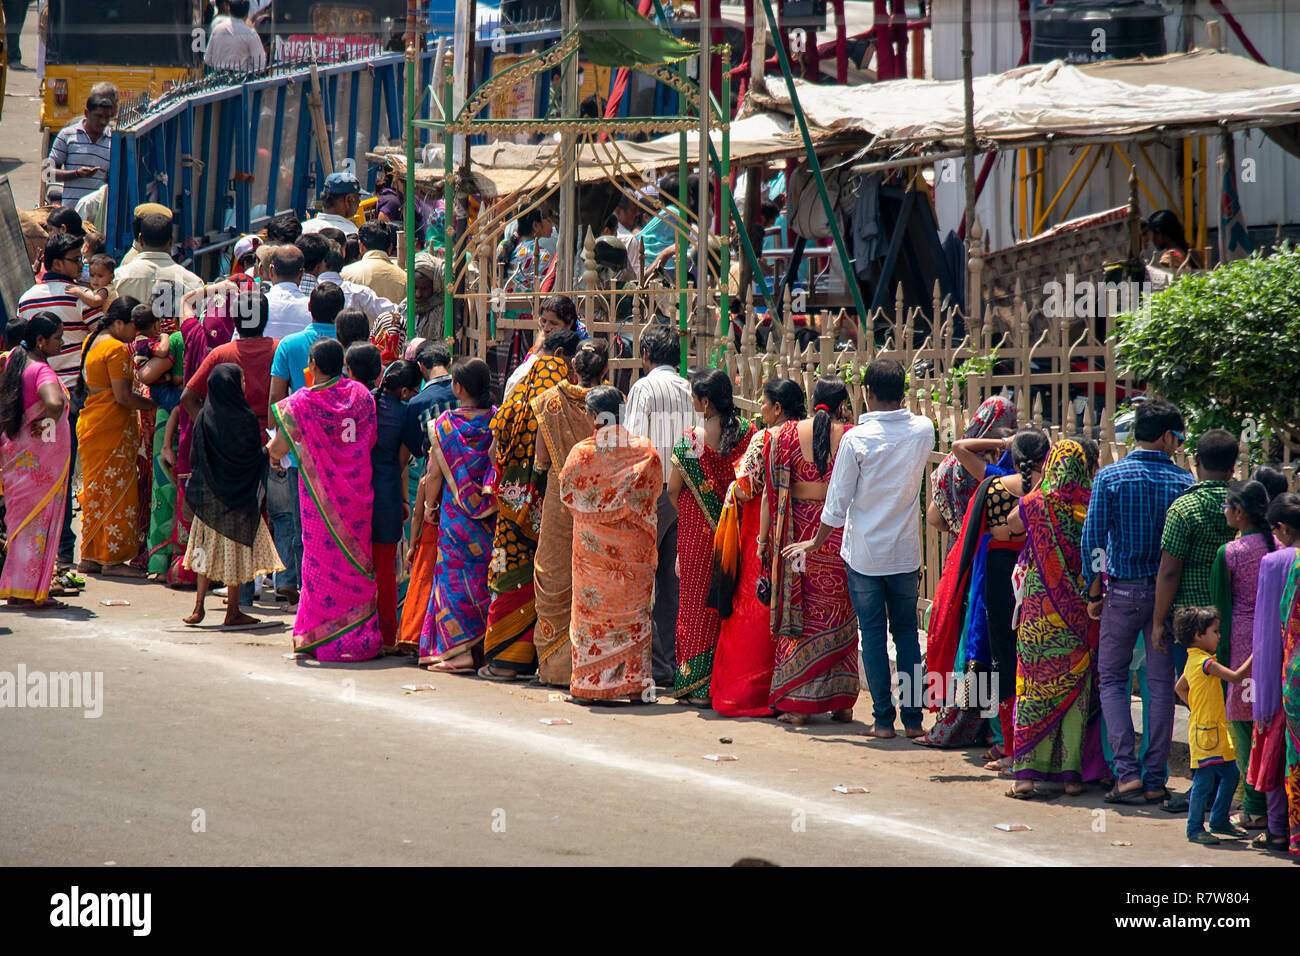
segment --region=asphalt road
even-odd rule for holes
[[[172,864],[571,864],[726,865],[753,855],[782,864],[1081,865],[1286,865],[1242,846],[1194,847],[1184,841],[1184,819],[1144,808],[1102,809],[1100,790],[1028,804],[1004,798],[1005,782],[982,770],[977,752],[932,752],[903,740],[877,741],[861,735],[865,725],[818,722],[798,730],[769,720],[720,718],[664,701],[633,708],[591,710],[553,698],[551,691],[430,673],[390,658],[358,665],[318,665],[287,660],[289,632],[177,631],[193,595],[142,582],[94,579],[74,610],[39,617],[0,610],[0,673],[82,671],[102,676],[101,716],[87,719],[83,707],[0,709],[0,864],[143,865]],[[866,786],[865,795],[833,792],[839,785]],[[1030,831],[1001,832],[998,823],[1029,824]],[[408,694],[401,685],[425,683],[436,689]],[[219,599],[209,599],[209,620],[219,619]],[[265,607],[266,619],[286,622],[284,613]],[[730,763],[703,759],[719,752],[736,756]],[[101,605],[103,598],[130,600],[127,607]],[[543,725],[554,716],[572,724]],[[858,713],[870,714],[865,693]]]

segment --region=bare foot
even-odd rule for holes
[[[807,715],[801,713],[787,712],[782,712],[778,718],[778,721],[790,724],[794,726],[803,726],[808,723],[808,719]]]
[[[896,737],[896,733],[892,728],[882,727],[877,725],[869,728],[865,731],[865,735],[881,739],[891,739]]]
[[[905,728],[905,736],[910,739],[915,739],[925,736],[925,730],[919,726],[914,728]]]
[[[230,627],[252,625],[260,623],[260,620],[250,616],[241,612],[237,612],[232,616],[228,611],[223,622],[223,626]]]
[[[831,718],[833,722],[847,723],[853,721],[853,708],[844,708],[833,712]]]
[[[191,625],[195,625],[199,624],[204,620],[205,614],[205,610],[202,606],[198,606],[192,614],[182,619],[184,624]]]
[[[984,765],[984,769],[992,771],[998,772],[1010,769],[1012,762],[1011,758],[1004,756],[1003,757],[991,760]]]
[[[120,564],[116,565],[102,567],[102,574],[107,577],[139,578],[143,578],[147,577],[147,573],[131,566],[128,564]]]
[[[1068,782],[1064,784],[1064,793],[1071,796],[1076,796],[1082,794],[1084,789],[1083,785],[1081,783],[1073,782]]]

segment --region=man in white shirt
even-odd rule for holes
[[[114,278],[117,295],[123,298],[132,297],[144,304],[154,304],[158,316],[180,316],[181,302],[188,293],[205,285],[200,277],[175,262],[170,254],[173,237],[173,219],[160,213],[149,213],[141,218],[139,237],[140,252],[128,263],[117,268]]]
[[[618,223],[616,231],[617,238],[623,243],[627,251],[628,265],[634,275],[640,276],[641,266],[641,243],[638,233],[642,219],[642,211],[632,196],[622,195],[614,211],[614,215]]]
[[[53,140],[48,156],[52,181],[62,184],[62,205],[72,207],[82,198],[106,183],[111,157],[112,130],[109,126],[116,109],[116,99],[104,93],[92,93],[86,100],[84,116],[64,127]]]
[[[267,63],[265,50],[256,32],[247,22],[250,11],[250,0],[232,0],[228,5],[230,15],[215,17],[210,26],[208,42],[203,61],[210,69],[246,71],[263,69]]]
[[[874,727],[867,734],[880,738],[894,738],[895,711],[887,646],[886,619],[894,640],[898,673],[910,677],[902,684],[901,717],[907,737],[921,737],[923,679],[919,681],[921,659],[917,629],[918,573],[921,565],[920,492],[927,460],[936,440],[932,420],[913,414],[904,406],[906,375],[903,365],[893,358],[876,358],[866,369],[867,410],[841,440],[829,484],[820,527],[814,539],[787,546],[782,557],[795,562],[822,545],[838,527],[844,529],[841,553],[847,566],[850,595],[858,616],[862,639],[862,655],[873,706]]]
[[[303,253],[294,245],[283,245],[275,248],[271,257],[271,273],[273,285],[266,292],[270,317],[262,337],[282,340],[289,335],[304,330],[311,322],[309,310],[309,297],[300,291],[299,284],[303,271]]]
[[[672,447],[681,435],[698,424],[699,417],[695,410],[689,383],[677,373],[677,364],[680,359],[679,333],[666,325],[654,325],[643,333],[641,345],[644,374],[629,390],[625,421],[629,431],[649,439],[660,456],[666,482],[671,465]],[[652,675],[657,686],[672,688],[675,678],[675,637],[679,595],[679,581],[676,570],[677,550],[677,510],[664,489],[658,501],[657,528],[658,561],[653,612]]]
[[[314,233],[330,227],[338,228],[347,236],[356,234],[359,228],[352,220],[357,214],[361,197],[360,184],[354,174],[346,172],[336,172],[327,176],[321,194],[322,211],[302,224],[302,233]]]

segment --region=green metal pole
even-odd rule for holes
[[[405,72],[405,124],[404,128],[405,156],[405,209],[404,216],[407,334],[408,341],[415,337],[416,329],[415,296],[414,280],[415,276],[415,142],[416,130],[412,123],[416,114],[416,74],[418,67],[413,17],[408,17],[408,30],[406,39]]]
[[[866,321],[867,312],[855,274],[842,237],[838,222],[825,185],[819,161],[814,150],[805,117],[800,105],[788,58],[782,42],[770,0],[762,0],[763,7],[769,26],[770,33],[787,86],[793,112],[798,124],[807,155],[807,160],[815,181],[825,212],[843,272],[845,284],[851,291],[860,322]]]
[[[449,134],[446,124],[451,122],[453,115],[453,90],[452,77],[445,74],[443,111],[444,119],[443,138],[444,174],[444,335],[448,340],[449,349],[455,345],[450,341],[454,335],[453,290],[455,267],[454,251],[455,245],[454,220],[453,135]]]
[[[675,225],[676,239],[675,278],[679,289],[684,289],[684,267],[687,260],[687,248],[685,228],[689,198],[688,189],[689,166],[687,160],[687,147],[686,134],[683,130],[679,135],[679,168],[678,207],[681,212],[681,222]],[[679,296],[680,375],[687,376],[689,355],[687,314],[689,306],[687,294],[683,290]],[[683,80],[688,79],[684,59],[678,66],[679,74]],[[683,96],[680,101],[683,105],[682,114],[690,110]]]
[[[721,204],[719,277],[721,285],[719,300],[720,320],[719,368],[724,366],[729,333],[729,281],[730,259],[729,237],[731,224],[730,209],[730,147],[729,134],[730,112],[730,49],[724,46],[721,58],[721,111],[718,116],[721,126],[721,163],[714,163],[718,169],[721,194],[725,200]],[[712,153],[711,140],[709,146]]]
[[[736,221],[742,223],[742,228],[738,230],[743,250],[748,258],[756,276],[763,279],[757,254],[753,247],[747,232],[743,227],[743,217],[729,189],[724,194],[731,217]],[[776,305],[765,279],[761,284],[761,293],[772,315],[776,315]],[[717,166],[721,165],[716,151],[711,142],[709,146],[712,162]]]

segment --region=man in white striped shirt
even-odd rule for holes
[[[102,315],[100,308],[85,304],[69,290],[81,276],[83,238],[59,231],[47,238],[43,261],[45,270],[37,284],[22,295],[15,310],[19,321],[28,319],[37,312],[48,311],[57,316],[63,325],[63,346],[60,354],[49,359],[49,363],[61,382],[74,395],[69,407],[72,449],[68,475],[68,492],[65,507],[65,519],[58,552],[58,564],[67,566],[73,563],[76,538],[72,530],[72,478],[75,471],[77,450],[76,427],[80,409],[74,389],[80,370],[80,351],[91,327]]]
[[[672,448],[678,438],[698,424],[689,383],[676,372],[680,354],[679,334],[668,325],[654,325],[643,334],[641,344],[644,374],[629,390],[625,421],[630,431],[649,439],[660,456],[666,482],[671,465]],[[676,570],[677,550],[677,510],[664,491],[658,501],[657,530],[658,561],[653,618],[652,672],[656,685],[672,687],[675,677],[675,636],[679,597],[679,581]]]
[[[93,92],[87,99],[84,116],[63,128],[54,139],[49,153],[54,181],[63,184],[61,205],[75,207],[77,201],[107,182],[111,153],[111,130],[108,126],[116,107],[116,100],[104,93]]]

